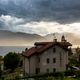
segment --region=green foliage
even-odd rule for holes
[[[0,78],[2,75],[2,71],[0,69]]]
[[[70,78],[66,77],[68,78],[64,78],[64,80],[77,80],[79,79]]]
[[[76,71],[75,70],[75,75],[80,78],[80,70]]]
[[[8,69],[15,70],[13,69],[17,68],[18,65],[20,61],[20,59],[19,55],[14,52],[9,52],[8,54],[4,56],[4,65],[6,69]]]
[[[69,57],[69,66],[75,66],[79,67],[80,65],[80,48],[78,47],[74,50],[76,50],[76,54],[73,54],[73,55]]]
[[[20,80],[21,78],[22,77],[16,76],[15,80]]]
[[[68,66],[79,66],[79,62],[76,60],[77,59],[73,57],[69,59],[69,63]]]
[[[3,59],[2,55],[1,57],[0,55],[0,61],[4,60]]]
[[[67,76],[71,76],[75,75],[75,71],[72,70],[68,70],[64,72],[64,75]]]
[[[53,77],[48,77],[47,80],[53,80],[55,78]]]

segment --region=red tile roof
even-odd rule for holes
[[[67,46],[72,46],[72,44],[68,42],[36,42],[35,45],[42,45],[51,44],[49,43],[54,44],[59,43],[59,44]]]
[[[35,54],[39,54],[45,51],[54,45],[57,45],[61,47],[66,50],[68,50],[68,46],[72,46],[73,45],[68,42],[37,42],[35,43],[36,47],[33,47],[27,50],[27,52],[23,52],[22,55],[26,57],[30,57]],[[40,45],[42,46],[38,48],[37,46],[39,46]]]
[[[33,47],[27,50],[29,51],[26,52],[24,52],[21,54],[27,57],[32,55],[38,50],[34,47]]]

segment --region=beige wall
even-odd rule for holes
[[[23,58],[23,70],[25,74],[29,74],[29,62],[28,58],[24,57]]]
[[[56,50],[57,50],[54,54],[53,52],[53,48],[52,48],[45,52],[40,56],[41,58],[40,66],[42,74],[44,72],[46,72],[46,69],[49,68],[50,72],[53,72],[53,68],[56,68],[57,71],[64,71],[66,69],[66,65],[68,62],[68,53],[66,52],[61,48],[57,46],[56,45]],[[46,63],[46,59],[49,58],[50,59],[50,63],[48,64]],[[56,58],[56,63],[53,63],[53,58]],[[62,64],[60,66],[60,54],[62,59],[61,62]]]
[[[61,47],[55,46],[56,47],[56,52],[55,53],[53,53],[53,48],[48,49],[47,51],[39,55],[40,58],[40,64],[37,59],[38,56],[37,55],[32,56],[30,59],[30,69],[29,69],[29,60],[26,58],[24,59],[25,62],[24,63],[25,64],[25,72],[29,73],[30,72],[30,74],[34,74],[35,73],[35,70],[36,68],[40,68],[40,73],[45,73],[46,72],[46,69],[49,69],[49,72],[53,72],[53,68],[56,68],[56,71],[63,71],[66,70],[66,64],[68,64],[68,52],[67,51],[64,51],[64,49],[60,48]],[[49,58],[50,63],[48,64],[46,63],[46,59]],[[53,58],[56,58],[56,63],[53,63]],[[61,57],[60,56],[61,56]],[[61,63],[61,64],[60,64]],[[30,71],[29,70],[30,70]]]
[[[35,73],[35,69],[37,65],[37,63],[36,65],[37,61],[36,58],[37,60],[36,56],[32,56],[34,57],[28,58],[24,57],[23,62],[23,68],[25,72],[25,74],[31,74]]]

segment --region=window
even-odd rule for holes
[[[53,48],[53,52],[55,53],[56,52],[56,48],[54,46]]]
[[[49,69],[47,67],[46,72],[49,73]]]
[[[38,62],[40,63],[40,58],[38,58]]]
[[[40,73],[40,68],[36,68],[35,73],[36,71],[36,74]]]
[[[47,58],[46,62],[47,60],[47,64],[49,64],[49,58]]]
[[[53,58],[53,63],[56,63],[56,58]]]
[[[53,72],[56,72],[56,68],[53,68]]]

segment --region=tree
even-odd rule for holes
[[[3,59],[2,55],[1,57],[0,55],[0,61],[4,60]]]
[[[0,70],[0,78],[2,75],[2,70]]]
[[[0,58],[0,78],[2,74],[1,65],[1,61],[3,61],[3,57],[1,55]]]
[[[20,61],[20,56],[14,52],[9,52],[8,54],[4,56],[4,65],[5,69],[9,69],[13,70],[18,67],[18,65]]]

